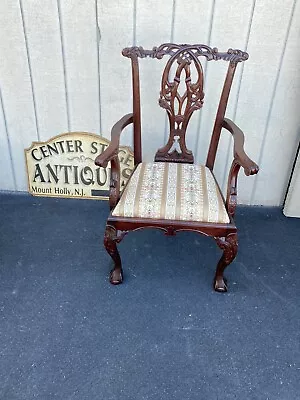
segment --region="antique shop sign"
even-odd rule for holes
[[[110,177],[110,162],[106,168],[98,167],[94,164],[95,158],[107,148],[110,142],[106,139],[95,134],[78,132],[58,135],[45,142],[33,142],[30,148],[25,149],[25,156],[27,165],[28,183],[28,189],[31,194],[35,196],[79,198],[107,199],[109,189]],[[121,171],[120,178],[121,189],[124,187],[133,170],[134,165],[133,154],[130,148],[121,146],[119,152],[120,167]]]

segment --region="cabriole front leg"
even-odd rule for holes
[[[121,241],[123,236],[118,236],[118,232],[113,226],[107,225],[106,227],[104,239],[104,245],[108,253],[111,257],[114,263],[114,268],[111,270],[109,279],[111,284],[116,285],[121,284],[123,280],[123,274],[120,255],[116,245]]]
[[[224,237],[214,237],[219,247],[223,250],[223,254],[217,265],[216,272],[214,280],[214,289],[219,292],[226,292],[227,290],[226,280],[224,278],[223,274],[226,267],[235,259],[237,252],[238,246],[237,235],[236,233],[232,233]]]

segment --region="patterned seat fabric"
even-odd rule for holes
[[[155,162],[157,163],[142,163],[138,165],[112,214],[114,216],[160,219],[190,221],[195,221],[217,223],[229,223],[230,221],[221,195],[219,189],[211,172],[208,168],[202,165],[181,164],[179,163]]]

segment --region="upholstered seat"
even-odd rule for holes
[[[197,165],[174,163],[153,162],[155,163],[140,163],[133,174],[118,203],[112,214],[114,216],[158,219],[192,221],[208,222],[215,223],[230,223],[223,199],[215,180],[209,168],[202,165]]]

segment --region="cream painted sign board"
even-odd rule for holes
[[[35,196],[78,198],[107,199],[108,195],[110,180],[110,162],[106,168],[99,167],[94,164],[95,157],[102,153],[108,146],[110,142],[106,139],[95,134],[82,132],[71,132],[62,134],[54,137],[45,142],[33,142],[30,148],[25,149],[25,155],[27,167],[28,185],[28,191]],[[120,146],[119,155],[121,174],[120,179],[121,189],[124,187],[133,170],[134,166],[133,154],[130,148]]]

